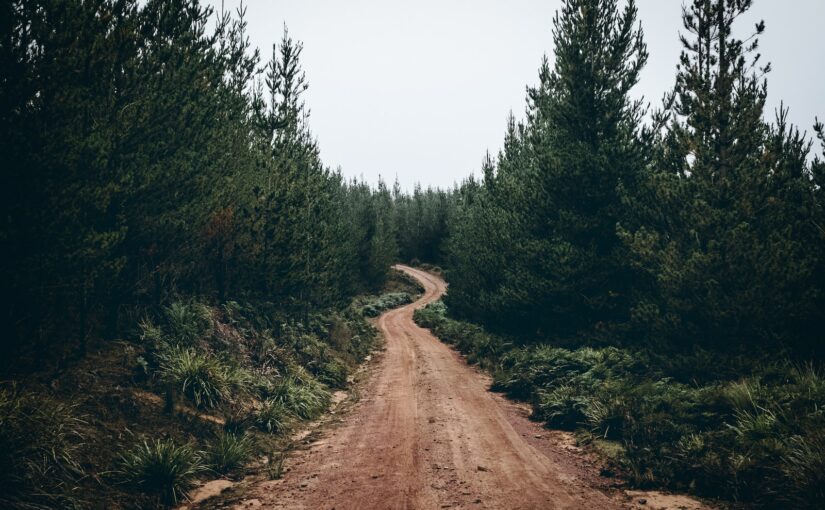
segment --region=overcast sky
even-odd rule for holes
[[[376,183],[379,175],[392,182],[397,175],[403,187],[410,190],[414,183],[446,187],[478,170],[485,151],[499,151],[509,110],[523,118],[526,84],[535,84],[542,54],[552,57],[552,18],[561,0],[246,0],[250,39],[268,60],[273,42],[280,40],[285,22],[292,36],[304,42],[303,63],[310,86],[305,99],[311,110],[310,126],[319,140],[324,162],[331,167],[341,167],[344,173]],[[743,34],[762,18],[768,26],[761,40],[762,56],[774,66],[768,78],[770,115],[783,99],[790,108],[790,119],[809,133],[815,117],[825,118],[825,77],[820,30],[825,24],[825,0],[756,0],[753,10],[738,25]],[[656,104],[672,86],[679,53],[681,0],[637,0],[650,58],[635,93]],[[239,0],[225,0],[226,9],[236,9]],[[208,1],[220,10],[221,0]]]

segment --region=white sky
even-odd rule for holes
[[[377,182],[379,174],[391,182],[397,175],[403,187],[410,190],[414,183],[446,187],[478,170],[485,151],[499,151],[509,110],[523,118],[526,85],[537,82],[537,70],[543,53],[552,58],[552,18],[561,0],[246,0],[250,39],[268,60],[272,44],[280,39],[285,22],[293,38],[304,41],[303,64],[310,85],[305,98],[311,110],[310,126],[319,140],[324,162],[331,167],[340,166],[345,174]],[[790,119],[809,133],[815,117],[825,118],[825,77],[820,30],[825,24],[825,0],[755,0],[753,10],[738,24],[744,35],[761,18],[768,26],[761,40],[762,57],[774,67],[768,78],[770,117],[782,99],[791,108]],[[658,105],[663,93],[672,87],[680,48],[681,0],[637,0],[650,58],[635,93]],[[226,8],[235,10],[240,0],[224,0]],[[219,10],[222,0],[207,0]]]

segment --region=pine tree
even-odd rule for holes
[[[621,10],[616,0],[566,0],[554,21],[555,62],[553,68],[545,57],[539,73],[540,84],[528,90],[528,123],[522,135],[513,122],[508,123],[507,151],[501,161],[500,177],[496,177],[491,200],[502,209],[492,212],[494,223],[509,222],[507,228],[497,229],[505,238],[490,241],[495,247],[510,245],[507,266],[495,269],[502,274],[482,279],[497,287],[484,289],[491,294],[492,313],[508,326],[528,333],[566,337],[607,324],[626,321],[627,305],[633,273],[620,257],[620,243],[615,226],[622,217],[623,205],[618,189],[623,182],[636,180],[642,154],[638,133],[643,107],[628,96],[648,56],[636,19],[637,11],[633,1]]]
[[[751,1],[725,0],[709,1],[697,0],[684,10],[683,22],[688,35],[681,37],[684,46],[674,91],[670,125],[649,177],[650,202],[658,205],[647,226],[626,237],[641,267],[649,270],[657,283],[658,299],[640,301],[636,311],[643,327],[688,345],[700,342],[724,349],[799,334],[801,324],[809,324],[818,313],[812,305],[820,291],[813,285],[812,270],[816,262],[804,240],[815,237],[808,218],[812,207],[811,181],[806,162],[809,145],[786,121],[786,111],[779,111],[776,126],[770,126],[762,120],[767,88],[764,76],[771,66],[761,66],[757,47],[765,23],[759,22],[747,43],[732,36],[735,21],[751,7]]]
[[[179,295],[264,299],[276,302],[280,316],[306,317],[309,311],[341,303],[346,297],[364,289],[353,246],[342,241],[358,228],[341,213],[350,200],[377,201],[371,190],[351,196],[340,175],[329,171],[320,160],[318,146],[307,125],[308,110],[301,99],[307,85],[300,64],[301,45],[285,34],[262,81],[258,68],[259,54],[250,47],[242,8],[234,16],[222,11],[216,15],[197,0],[16,0],[0,6],[0,62],[4,71],[0,92],[0,149],[4,156],[3,211],[0,228],[2,295],[5,324],[3,352],[38,351],[61,358],[70,351],[84,352],[87,338],[118,337],[125,313],[136,316]],[[394,234],[384,231],[383,215],[380,236],[367,240],[377,255],[372,264],[384,264],[393,250]],[[375,270],[368,286],[380,286],[381,271]]]

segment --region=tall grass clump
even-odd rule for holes
[[[273,434],[281,433],[289,428],[291,414],[282,401],[277,399],[267,399],[255,413],[255,422],[258,428],[266,432]]]
[[[140,339],[150,348],[155,348],[162,345],[165,341],[165,337],[162,328],[152,320],[147,317],[141,320],[138,325],[140,332]]]
[[[282,403],[285,409],[292,414],[304,420],[314,419],[321,414],[329,407],[331,399],[328,391],[319,383],[307,375],[301,376],[291,375],[286,377],[275,387],[272,397],[274,401]]]
[[[546,422],[549,426],[566,430],[572,430],[583,423],[586,418],[584,411],[587,406],[588,400],[576,387],[563,384],[544,390],[538,390],[535,405],[534,417]]]
[[[251,437],[245,433],[240,434],[222,431],[218,435],[216,439],[210,443],[204,455],[204,459],[207,466],[215,472],[223,474],[241,467],[251,457],[253,450],[253,443]]]
[[[74,508],[83,506],[77,489],[78,481],[84,474],[78,456],[83,440],[81,419],[76,416],[74,407],[57,401],[46,395],[23,391],[14,387],[0,390],[0,508],[17,509],[58,508]]]
[[[788,488],[783,493],[787,501],[795,508],[820,508],[825,500],[825,431],[819,430],[807,436],[794,436],[788,442],[786,451],[782,458],[781,469]]]
[[[158,372],[159,378],[171,391],[178,392],[188,398],[199,408],[213,408],[230,398],[234,386],[243,385],[242,381],[231,367],[217,358],[200,353],[193,348],[171,347],[160,352],[158,356],[159,361]]]
[[[144,440],[122,456],[119,473],[123,481],[163,504],[175,504],[186,497],[186,493],[195,485],[197,477],[206,469],[198,452],[189,445],[180,445],[170,439],[159,439],[150,442]]]
[[[192,345],[195,343],[211,329],[211,314],[209,308],[204,305],[197,303],[186,303],[178,301],[168,306],[164,311],[166,321],[171,339],[176,343],[184,345]]]

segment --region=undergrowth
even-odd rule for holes
[[[549,345],[520,345],[515,341],[487,333],[478,326],[449,318],[443,304],[438,302],[416,312],[414,320],[494,374],[494,389],[533,404],[533,417],[551,427],[577,431],[578,438],[608,452],[635,485],[665,487],[765,508],[823,508],[825,497],[825,378],[819,369],[811,365],[800,366],[782,359],[725,359],[702,352],[666,355],[614,347],[566,349]]]
[[[161,351],[158,355],[158,366],[157,375],[162,382],[170,387],[171,391],[178,392],[191,400],[197,408],[214,408],[231,397],[233,391],[242,390],[245,386],[244,377],[226,363],[219,359],[192,348],[169,347]]]
[[[216,305],[190,298],[172,302],[137,317],[129,339],[103,345],[61,374],[43,372],[25,387],[11,383],[0,385],[0,508],[21,509],[72,508],[164,508],[182,501],[196,483],[218,475],[239,476],[251,459],[269,457],[269,463],[250,463],[274,477],[280,476],[293,429],[322,415],[331,405],[331,390],[348,386],[358,365],[374,348],[377,332],[365,317],[365,304],[383,309],[410,301],[419,288],[397,271],[388,283],[384,296],[359,298],[337,308],[291,316],[274,303],[230,301]]]
[[[214,440],[210,442],[204,455],[204,459],[208,467],[217,473],[224,474],[239,468],[245,464],[252,455],[254,451],[254,444],[250,435],[245,432],[240,434],[231,432],[221,431]]]
[[[118,473],[124,482],[155,498],[162,504],[175,504],[185,498],[187,490],[194,486],[197,478],[206,468],[202,461],[201,454],[188,444],[177,444],[172,440],[158,440],[151,441],[144,440],[123,455]]]
[[[0,388],[0,508],[17,509],[46,508],[79,508],[84,506],[84,499],[76,488],[77,480],[85,474],[78,457],[78,450],[83,446],[82,419],[78,417],[74,406],[12,386],[8,388]]]
[[[275,403],[280,403],[287,412],[302,419],[307,420],[317,418],[330,404],[330,394],[324,386],[306,374],[292,375],[283,378],[273,392],[270,402]]]
[[[406,292],[393,292],[387,293],[367,301],[362,308],[362,314],[367,317],[376,317],[385,311],[391,309],[413,302],[412,296]]]
[[[289,429],[290,423],[290,412],[281,400],[271,399],[264,402],[255,414],[255,421],[257,425],[262,431],[273,434],[281,433]]]

